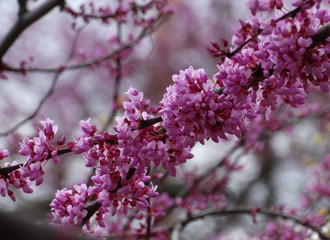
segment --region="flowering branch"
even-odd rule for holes
[[[70,14],[75,18],[76,18],[79,16],[86,20],[87,19],[98,19],[107,20],[112,18],[114,19],[118,17],[123,13],[119,7],[114,13],[109,13],[101,15],[91,14],[85,14],[84,11],[80,12],[77,12],[72,9],[69,7],[65,7],[64,10],[65,11]],[[146,9],[151,8],[155,3],[154,1],[150,1],[150,2],[144,5],[138,5],[134,2],[132,2],[130,7],[127,11],[126,9],[124,13],[125,14],[129,11],[137,12],[138,10],[143,11]]]
[[[308,234],[318,233],[321,238],[328,239],[319,228],[325,223],[318,219],[306,218],[301,220],[292,215],[288,215],[279,210],[269,208],[243,208],[228,209],[230,198],[224,192],[228,186],[228,175],[234,170],[239,170],[238,165],[229,163],[225,157],[217,166],[222,166],[224,171],[210,171],[193,181],[193,185],[175,199],[159,192],[151,179],[162,179],[158,174],[148,171],[152,165],[155,169],[160,165],[172,176],[176,176],[177,168],[193,157],[192,150],[197,142],[204,143],[211,138],[215,143],[234,135],[241,140],[227,156],[240,147],[252,148],[262,136],[264,130],[275,131],[295,113],[289,110],[283,118],[279,117],[270,128],[267,124],[273,120],[273,112],[280,106],[288,103],[295,108],[304,104],[312,84],[325,92],[329,91],[327,41],[322,42],[330,33],[327,27],[317,30],[320,25],[324,25],[329,19],[326,11],[318,10],[309,14],[309,8],[302,5],[309,3],[314,6],[314,1],[298,0],[294,6],[301,5],[279,19],[269,19],[272,23],[263,25],[266,21],[256,16],[251,24],[242,22],[242,29],[235,33],[235,43],[239,50],[230,58],[225,58],[224,64],[218,65],[219,70],[214,79],[210,79],[204,70],[191,67],[173,76],[174,84],[168,87],[158,107],[152,108],[147,100],[143,99],[143,93],[131,88],[127,92],[128,97],[123,103],[124,114],[116,118],[117,123],[113,128],[116,134],[98,130],[89,120],[79,122],[83,133],[67,144],[64,136],[55,144],[53,140],[58,128],[50,119],[42,121],[43,129],[38,128],[39,136],[32,139],[26,137],[21,144],[20,154],[27,157],[27,162],[0,169],[0,192],[2,196],[9,196],[15,201],[11,186],[29,193],[34,192],[30,186],[35,180],[36,186],[42,184],[44,172],[43,168],[48,158],[53,158],[55,164],[59,161],[58,155],[70,152],[80,155],[86,162],[85,166],[94,170],[89,183],[82,183],[57,191],[51,204],[52,224],[65,226],[72,225],[78,226],[86,233],[107,235],[115,230],[118,236],[124,232],[114,228],[114,221],[104,220],[112,215],[119,221],[130,213],[136,213],[135,218],[140,224],[140,229],[133,229],[128,226],[126,231],[148,239],[154,236],[158,239],[166,239],[168,229],[157,230],[159,218],[166,216],[166,210],[173,206],[184,208],[190,214],[186,220],[181,223],[183,227],[196,219],[214,215],[250,214],[254,217],[259,214],[287,219],[306,227]],[[64,70],[90,66],[104,60],[110,54],[115,62],[117,71],[114,99],[116,100],[123,67],[121,60],[122,51],[131,47],[139,42],[135,39],[113,52],[76,64],[69,65],[53,70],[58,75]],[[255,0],[253,4],[254,12],[271,10],[283,8],[282,0],[262,2]],[[137,37],[141,39],[152,32],[161,18],[150,20]],[[205,210],[210,203],[219,210],[197,215],[192,214],[197,210]],[[0,148],[0,160],[9,156],[9,151]],[[256,33],[261,34],[259,38],[245,40]],[[321,37],[310,38],[316,32],[322,32]],[[117,37],[121,43],[119,21]],[[113,110],[108,121],[115,115]],[[318,191],[324,191],[323,186],[319,187]],[[316,48],[309,47],[317,42]],[[141,26],[137,18],[136,26]],[[323,167],[330,166],[326,161]],[[24,11],[24,0],[21,7]]]
[[[316,34],[311,36],[313,40],[313,45],[315,40],[315,44],[320,43],[326,39],[330,36],[330,22],[323,26],[318,29]],[[264,77],[262,72],[261,69],[256,69],[251,77],[251,82],[250,80],[248,85],[244,86],[245,89],[247,89],[266,79],[266,77]],[[157,117],[151,118],[146,120],[142,120],[140,124],[140,128],[144,128],[155,124],[162,121],[161,115]],[[219,95],[223,94],[223,93],[226,88],[227,87],[223,86],[222,87],[211,90],[215,93]],[[270,71],[270,77],[273,73],[273,71]]]
[[[122,77],[122,61],[120,53],[116,59],[116,76],[114,86],[112,103],[114,106],[107,118],[102,130],[105,131],[107,128],[111,123],[116,114],[118,109],[117,104],[119,93],[120,82]],[[120,44],[121,44],[122,38],[122,24],[121,22],[117,22],[117,39]]]
[[[157,118],[152,118],[145,120],[141,120],[141,124],[138,129],[141,130],[162,121],[161,117],[155,117]],[[2,175],[4,176],[11,172],[16,170],[23,166],[23,164],[16,164],[18,165],[7,166],[9,167],[4,167],[0,168],[0,175]],[[62,155],[66,153],[72,152],[72,149],[66,148],[67,149],[62,149],[57,151],[57,155]],[[107,142],[112,145],[118,144],[117,143],[117,139],[116,135],[114,135],[115,139],[110,142]],[[52,157],[50,154],[45,160],[51,159]],[[98,143],[97,139],[93,144],[98,144]]]
[[[245,46],[251,41],[261,34],[265,30],[261,28],[259,28],[256,33],[254,33],[251,37],[246,40],[239,46],[234,50],[230,52],[224,52],[222,51],[217,43],[213,42],[213,46],[214,46],[216,50],[212,49],[209,49],[212,55],[216,56],[216,57],[224,55],[229,58],[233,57],[235,55],[242,50],[244,46]],[[329,23],[322,27],[321,27],[315,35],[311,36],[313,40],[314,44],[321,41],[325,41],[326,38],[330,36],[330,25]],[[307,0],[301,5],[277,19],[275,21],[274,19],[274,24],[289,17],[295,17],[296,14],[301,11],[304,5],[308,4],[311,0]],[[218,53],[219,51],[223,53]]]
[[[22,167],[23,167],[24,164],[22,162],[21,164],[13,165],[12,166],[4,167],[0,168],[0,175],[5,176],[9,175],[7,174],[14,171]],[[72,150],[68,149],[60,149],[62,150],[58,150],[57,153],[58,156],[63,155],[67,153],[72,152]],[[46,158],[43,160],[48,160],[53,158],[53,157],[50,153],[47,158]],[[33,162],[32,160],[31,162]]]
[[[233,51],[225,54],[228,58],[230,58],[237,54],[239,51],[253,39],[258,36],[263,32],[263,29],[259,28],[257,32],[254,34],[241,45]],[[301,6],[299,6],[281,17],[275,20],[275,24],[276,23],[287,18],[288,17],[294,17],[297,13],[301,11],[303,6],[307,4],[310,0],[306,0]]]
[[[318,45],[323,43],[330,35],[330,22],[329,22],[317,29],[317,32],[313,35],[309,36],[313,41],[309,48],[312,48]],[[257,66],[256,68],[252,69],[253,70],[253,74],[251,75],[250,79],[246,85],[242,86],[245,89],[247,89],[254,86],[273,75],[274,71],[274,66],[269,70],[268,75],[269,76],[265,77],[261,68]],[[229,58],[233,57],[235,55],[252,39],[257,36],[263,31],[261,29],[261,31],[254,35],[232,52],[225,55]],[[225,86],[220,87],[222,88],[214,89],[213,91],[218,94],[223,94],[223,93],[226,88]],[[295,14],[301,10],[301,7],[298,7],[298,8],[292,11],[285,15],[286,17],[291,16],[294,12]],[[282,20],[284,16],[277,20],[277,21]]]
[[[80,228],[82,228],[89,220],[98,210],[102,205],[102,204],[96,201],[95,202],[89,205],[85,208],[87,211],[87,213],[85,217],[84,217],[79,225]],[[132,178],[136,171],[136,169],[134,168],[130,168],[127,175],[125,180],[128,181]],[[122,188],[122,185],[120,181],[119,182],[117,186],[114,190],[109,191],[109,193],[115,193],[120,189]]]
[[[317,45],[317,44],[326,40],[330,35],[330,22],[321,27],[317,30],[316,34],[312,35],[311,37],[313,41],[313,44],[310,46],[313,47]]]

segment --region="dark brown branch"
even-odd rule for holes
[[[87,214],[83,219],[79,226],[81,229],[89,220],[97,211],[102,205],[102,204],[96,201],[86,207],[85,209],[87,210]]]
[[[147,209],[147,216],[146,223],[147,227],[146,231],[145,240],[149,240],[151,236],[151,221],[152,219],[150,205],[150,199],[148,198],[147,200],[149,205]]]
[[[64,2],[64,0],[48,0],[42,4],[37,8],[31,11],[26,11],[22,14],[20,16],[14,25],[2,41],[0,45],[0,64],[2,64],[2,59],[5,54],[7,51],[24,30],[36,21],[42,17],[50,11],[55,7],[59,5],[59,6],[63,6]],[[20,6],[20,10],[24,11],[24,9],[25,1],[19,1]]]
[[[328,22],[328,23],[319,28],[316,33],[312,36],[311,37],[313,41],[312,47],[313,46],[319,45],[317,44],[324,41],[329,37],[330,37],[330,22]]]
[[[315,34],[309,37],[313,40],[313,41],[312,45],[308,48],[312,48],[321,44],[326,41],[327,38],[330,37],[330,22],[327,23],[319,28],[318,27],[316,34]],[[254,86],[261,82],[267,78],[273,75],[274,71],[273,69],[270,69],[269,74],[267,77],[264,76],[261,68],[256,68],[253,74],[252,75],[250,80],[247,85],[241,87],[245,88],[243,89],[248,89],[253,86]],[[235,54],[252,39],[252,37],[244,43],[233,52],[229,54],[231,55],[230,56],[236,55]],[[226,87],[224,85],[223,87],[215,89],[212,91],[218,94],[222,94]]]
[[[256,214],[261,214],[273,217],[278,217],[287,220],[291,220],[297,224],[305,227],[308,228],[317,233],[322,240],[330,240],[330,237],[329,237],[322,233],[321,229],[312,225],[305,221],[293,216],[287,215],[281,211],[268,209],[269,208],[262,208],[260,209],[256,209]],[[201,219],[208,216],[224,217],[224,216],[247,214],[251,214],[251,208],[241,207],[236,207],[238,208],[228,210],[220,211],[214,211],[189,217],[188,219],[181,223],[181,226],[184,227],[189,223],[196,220]]]
[[[7,174],[18,169],[23,166],[23,163],[20,164],[14,165],[6,167],[4,167],[0,168],[0,175],[5,176],[9,175]],[[71,152],[73,150],[67,149],[60,149],[62,150],[58,150],[57,153],[58,156]],[[49,154],[47,158],[41,161],[47,160],[52,158],[51,154]]]
[[[81,224],[80,222],[79,227],[82,228],[89,220],[98,210],[98,209],[103,205],[96,201],[86,207],[85,209],[87,210],[87,215],[83,218]],[[128,172],[125,180],[127,181],[131,179],[134,175],[136,170],[135,168],[130,168]],[[116,189],[109,191],[111,193],[115,193],[121,188],[122,188],[121,182],[119,182],[116,188]]]
[[[263,29],[260,28],[256,33],[255,33],[241,45],[234,50],[234,51],[226,53],[226,57],[230,58],[237,54],[239,51],[253,39],[260,35],[262,33]],[[278,22],[282,20],[287,18],[288,17],[295,17],[297,13],[301,11],[302,10],[302,6],[306,5],[310,0],[307,0],[300,6],[296,8],[279,18],[274,21],[277,22]]]
[[[258,32],[253,35],[248,39],[241,45],[238,47],[233,51],[225,54],[226,56],[226,57],[230,58],[237,54],[237,53],[241,51],[241,49],[245,46],[253,39],[261,34],[262,30],[263,29],[259,29]]]
[[[154,124],[162,121],[162,118],[160,117],[155,117],[155,118],[144,120],[141,121],[142,125],[139,128],[139,130],[150,126]],[[0,175],[6,175],[10,172],[11,172],[20,168],[23,164],[18,164],[16,165],[5,167],[0,168]],[[68,149],[58,150],[58,155],[61,155],[65,153],[71,152],[72,151]],[[130,171],[129,171],[128,175],[129,179],[135,174]],[[44,160],[46,160],[52,158],[52,157],[50,154],[47,159]],[[107,142],[111,144],[116,144],[116,142]],[[97,144],[97,142],[94,143]]]
[[[287,13],[281,17],[276,20],[276,22],[286,19],[287,17],[291,17],[294,18],[302,9],[302,7],[310,2],[310,0],[305,0],[307,1],[303,2],[301,6],[299,6],[291,11]]]
[[[119,15],[117,11],[116,12],[102,15],[90,14],[85,14],[73,11],[70,7],[66,7],[64,10],[68,13],[74,16],[75,18],[79,16],[85,19],[96,19],[107,20],[109,19],[118,17]],[[131,11],[135,13],[138,11],[142,11],[150,6],[150,5],[154,3],[152,1],[144,5],[138,5],[135,3],[133,3],[128,11]],[[125,13],[127,13],[126,11]]]
[[[161,116],[159,116],[157,117],[145,120],[141,120],[139,128],[139,130],[153,125],[157,123],[162,121],[162,120]]]
[[[19,9],[18,16],[20,18],[22,16],[28,11],[26,6],[27,0],[18,0],[19,5]]]

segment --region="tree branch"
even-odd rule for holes
[[[149,118],[151,119],[142,120],[140,121],[140,125],[138,129],[140,130],[144,128],[146,128],[155,124],[162,121],[162,120],[161,116],[157,116],[159,117]]]
[[[83,218],[81,224],[80,222],[79,227],[82,228],[89,220],[97,211],[97,210],[103,205],[96,201],[86,207],[85,209],[87,210],[87,215]],[[130,168],[125,179],[127,181],[129,181],[134,175],[136,171],[136,169],[134,168]],[[116,189],[109,191],[111,193],[115,193],[121,188],[122,188],[121,182],[119,182],[116,188]]]
[[[325,41],[329,36],[330,38],[330,22],[328,22],[328,23],[319,28],[316,33],[312,36],[311,37],[313,41],[313,44],[310,46],[312,47],[316,46],[321,42]]]
[[[18,17],[20,18],[22,16],[28,11],[26,5],[27,0],[18,0],[19,6],[19,10]]]
[[[134,47],[145,37],[149,35],[157,29],[165,20],[167,16],[166,15],[162,15],[160,14],[156,19],[154,25],[147,28],[144,28],[136,38],[132,41],[124,45],[116,50],[108,52],[103,55],[75,64],[69,65],[64,67],[62,66],[50,68],[35,68],[37,67],[24,68],[24,71],[33,72],[50,72],[50,73],[59,71],[60,68],[63,72],[65,71],[78,69],[90,66],[101,62],[118,55],[122,52],[128,49],[130,49]],[[7,71],[18,72],[22,72],[21,68],[6,66],[2,66],[3,69]]]
[[[55,7],[59,5],[59,6],[63,6],[64,4],[64,0],[49,0],[40,5],[39,7],[31,11],[26,11],[25,2],[27,1],[21,0],[19,2],[20,8],[20,12],[19,14],[20,16],[14,25],[2,41],[0,45],[0,68],[2,64],[2,59],[6,52],[25,29],[42,17],[50,11]]]
[[[24,163],[22,163],[20,164],[14,165],[0,168],[0,175],[5,176],[9,173],[18,169],[24,165]],[[69,149],[60,149],[62,150],[58,150],[57,153],[58,157],[59,156],[73,151]],[[47,160],[52,158],[51,154],[49,154],[47,158],[42,160],[42,161]]]
[[[330,22],[329,22],[324,25],[318,28],[316,34],[315,34],[309,37],[313,40],[313,42],[309,48],[312,48],[317,46],[323,43],[329,36],[330,38]],[[274,71],[273,69],[270,69],[268,77],[264,77],[263,72],[261,68],[256,68],[254,72],[251,76],[251,80],[245,86],[241,86],[245,89],[247,89],[253,86],[258,84],[260,82],[273,75]],[[242,49],[242,46],[245,46],[252,38],[252,37],[249,39],[234,51],[234,52],[230,53],[228,57],[235,55],[238,51]],[[224,86],[222,87],[217,89],[213,89],[213,93],[214,92],[218,94],[222,94],[226,87]]]
[[[69,7],[65,7],[64,10],[75,18],[79,16],[85,19],[96,19],[107,20],[113,18],[113,19],[117,17],[121,13],[117,11],[116,11],[112,13],[106,14],[101,15],[89,14],[80,13],[75,11]],[[137,4],[133,2],[127,12],[125,12],[125,14],[129,11],[131,11],[135,13],[138,11],[144,12],[144,9],[150,8],[150,6],[154,4],[154,1],[150,1],[150,2],[144,5],[137,5]]]
[[[115,106],[111,109],[109,114],[102,129],[102,131],[104,131],[109,127],[115,116],[118,110],[117,103],[118,100],[120,83],[122,78],[122,62],[121,55],[119,54],[116,60],[116,74],[114,86],[113,91],[112,103],[115,103]],[[120,45],[121,43],[122,45],[122,24],[121,22],[117,22],[117,39]],[[121,3],[121,1],[118,2]]]
[[[310,229],[317,233],[322,240],[330,240],[330,237],[329,237],[322,233],[321,229],[310,224],[306,221],[293,216],[287,215],[283,212],[278,210],[274,210],[267,208],[263,208],[259,209],[255,209],[255,213],[257,214],[261,214],[273,217],[278,217],[287,220],[291,220],[295,223]],[[189,223],[196,220],[209,216],[223,217],[226,216],[241,214],[251,214],[252,209],[251,208],[241,207],[236,207],[238,208],[228,210],[220,211],[213,211],[206,213],[200,214],[193,216],[189,217],[188,219],[181,223],[181,226],[184,227]]]
[[[313,40],[313,45],[314,43],[317,45],[322,42],[326,40],[330,35],[330,22],[329,22],[318,29],[315,35],[311,36]],[[250,81],[248,85],[244,86],[241,86],[246,89],[247,89],[253,86],[266,79],[263,75],[262,71],[257,69],[252,77],[253,79],[254,80]],[[161,115],[157,117],[141,121],[139,130],[140,129],[145,128],[154,124],[162,121]],[[223,91],[227,88],[224,86],[222,87],[213,89],[212,91],[219,95],[223,94]],[[269,72],[270,76],[274,73],[271,71]]]
[[[254,38],[258,36],[262,33],[263,29],[259,28],[257,32],[255,33],[241,45],[231,52],[226,53],[225,56],[229,58],[233,57],[235,55],[246,45]],[[302,5],[298,7],[287,13],[281,17],[275,20],[275,22],[278,22],[287,18],[288,17],[295,17],[297,13],[301,11],[303,6],[307,4],[311,0],[306,0]],[[321,37],[320,35],[320,38],[324,37],[323,38],[324,41],[329,35],[330,29],[327,29],[327,37],[323,36]],[[329,24],[325,24],[328,25],[329,28]],[[314,40],[312,36],[313,42]]]

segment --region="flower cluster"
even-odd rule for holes
[[[20,143],[21,149],[19,153],[24,156],[27,156],[27,161],[20,165],[15,160],[12,164],[6,162],[5,167],[8,169],[12,168],[14,170],[0,176],[0,191],[2,196],[6,196],[6,191],[13,201],[15,201],[15,196],[12,190],[8,189],[11,185],[18,189],[22,189],[26,193],[32,193],[33,189],[30,187],[33,181],[38,187],[43,181],[43,174],[44,176],[43,166],[46,160],[52,158],[55,164],[59,161],[58,156],[58,148],[65,143],[65,136],[54,145],[53,140],[58,128],[56,125],[53,125],[53,121],[49,119],[45,121],[41,121],[42,129],[38,128],[39,136],[32,139],[25,137],[23,141]],[[8,156],[9,152],[6,150],[1,149],[0,154],[2,158]]]
[[[0,160],[2,160],[7,157],[9,156],[9,151],[7,149],[3,149],[1,145],[0,146]]]
[[[125,111],[124,123],[118,124],[122,127],[117,126],[118,134],[114,135],[107,132],[102,133],[97,130],[95,125],[90,123],[90,119],[79,122],[84,133],[78,137],[77,140],[68,144],[70,149],[77,154],[81,154],[86,161],[86,167],[93,167],[95,170],[95,175],[91,177],[92,186],[83,188],[89,197],[94,199],[101,205],[97,210],[96,217],[99,227],[104,228],[108,225],[104,221],[109,212],[113,216],[119,211],[125,216],[130,208],[137,208],[144,211],[149,205],[147,199],[159,196],[156,191],[157,187],[149,183],[151,177],[146,175],[148,166],[143,165],[140,161],[136,160],[137,156],[128,151],[125,147],[128,141],[134,147],[135,142],[132,133],[138,126],[140,115],[128,107],[129,102],[125,102],[124,107],[131,110]],[[77,218],[77,211],[70,211],[77,206],[82,209],[86,210],[88,201],[81,203],[71,200],[66,202],[65,206],[59,207],[58,203],[62,201],[64,194],[67,199],[76,199],[77,194],[69,190],[64,189],[57,194],[51,206],[54,219],[53,223],[62,225],[71,224],[79,224],[84,216]],[[130,90],[132,95],[131,101],[135,97],[143,101],[136,90]],[[63,214],[73,221],[58,221]],[[133,106],[140,108],[140,101],[136,101]],[[94,231],[94,228],[88,231]],[[120,122],[120,118],[116,119]],[[135,133],[139,133],[138,129]]]
[[[304,208],[305,208],[313,204],[316,200],[319,201],[325,200],[323,201],[329,202],[330,196],[330,154],[327,154],[323,159],[317,166],[314,173],[316,178],[316,181],[310,184],[305,190],[305,194],[302,199],[302,204]]]
[[[167,91],[160,103],[162,108],[159,112],[163,120],[162,126],[166,129],[166,133],[169,137],[177,149],[183,149],[192,148],[198,140],[202,145],[204,141],[211,138],[213,141],[218,142],[220,138],[227,139],[226,134],[234,134],[239,138],[242,132],[246,131],[246,128],[242,113],[240,113],[235,109],[234,102],[223,94],[216,93],[215,89],[219,89],[219,85],[211,81],[207,76],[203,69],[199,69],[195,70],[191,67],[184,71],[180,71],[180,75],[174,75],[173,80],[176,84],[167,88]]]
[[[79,135],[76,140],[77,141],[73,141],[69,142],[69,149],[73,151],[74,153],[79,154],[86,152],[94,146],[93,139],[94,135],[96,132],[96,127],[95,125],[90,123],[90,119],[86,120],[88,121],[80,121],[80,125],[82,130],[83,130],[83,134]]]
[[[1,175],[0,180],[0,194],[4,197],[5,197],[7,193],[9,197],[14,201],[16,201],[16,198],[14,192],[10,189],[10,185],[18,189],[22,189],[24,193],[32,193],[33,191],[31,187],[30,188],[31,183],[29,180],[22,176],[20,169],[9,172],[5,175]],[[14,161],[11,163],[6,163],[5,166],[6,167],[10,168],[12,166],[16,166],[18,162]]]
[[[118,143],[118,147],[121,151],[121,155],[132,158],[132,162],[131,166],[137,167],[137,173],[143,172],[152,162],[156,168],[161,163],[164,168],[169,170],[170,174],[175,177],[176,173],[176,166],[182,164],[188,159],[192,157],[192,155],[189,148],[177,148],[176,145],[171,138],[168,138],[168,134],[162,126],[156,125],[141,128],[141,124],[152,117],[149,113],[145,111],[143,101],[143,94],[134,89],[130,88],[128,92],[128,100],[124,102],[125,115],[122,117],[116,117],[117,125],[114,126],[115,131],[119,133],[117,135]]]
[[[9,178],[9,174],[7,177],[0,176],[0,194],[4,197],[8,194],[11,198],[14,202],[15,201],[15,197],[13,192],[8,188],[10,184]],[[7,149],[3,149],[1,145],[0,148],[0,160],[2,160],[7,157],[9,156],[9,152]],[[11,166],[8,163],[4,165],[7,166]],[[15,165],[16,163],[17,162],[12,163]],[[14,174],[12,173],[8,173],[12,175]]]
[[[296,226],[292,224],[285,222],[280,222],[282,223],[276,222],[271,222],[266,225],[265,232],[264,232],[257,235],[257,239],[263,240],[290,239],[311,239],[312,232],[308,229],[307,228],[302,230],[300,229]]]
[[[250,115],[256,114],[262,112],[265,107],[273,111],[279,102],[284,102],[290,104],[293,108],[305,103],[306,96],[311,84],[318,87],[325,92],[329,92],[329,45],[325,40],[323,44],[313,45],[313,37],[319,27],[329,22],[330,18],[326,10],[319,10],[314,13],[309,9],[316,3],[310,0],[306,6],[302,1],[300,6],[297,1],[295,5],[303,8],[298,12],[293,11],[289,14],[280,13],[265,24],[261,14],[255,13],[269,10],[275,6],[278,8],[282,7],[281,1],[271,2],[263,2],[255,0],[251,2],[251,6],[252,12],[255,16],[249,21],[244,23],[233,39],[234,44],[240,45],[245,42],[248,43],[241,51],[230,58],[226,58],[223,64],[218,66],[219,71],[215,76],[219,85],[225,87],[224,94],[231,94],[237,103],[249,108]]]
[[[86,215],[87,211],[85,208],[87,203],[91,198],[87,187],[86,184],[74,185],[75,192],[67,189],[57,190],[55,197],[55,199],[51,202],[50,206],[53,211],[52,213],[53,219],[52,224],[79,224]]]
[[[59,161],[58,154],[57,154],[59,146],[63,145],[65,141],[65,136],[61,137],[63,138],[57,142],[57,145],[54,145],[53,142],[54,137],[58,129],[58,125],[53,125],[54,121],[49,119],[45,121],[41,121],[43,129],[38,128],[39,133],[39,137],[35,137],[32,139],[25,137],[21,144],[20,142],[21,149],[19,153],[24,156],[28,156],[27,161],[20,170],[22,177],[27,178],[31,181],[36,181],[36,186],[40,185],[43,181],[43,177],[44,173],[43,168],[43,161],[52,158],[55,164]]]
[[[21,144],[20,142],[21,149],[19,153],[24,156],[28,156],[27,161],[30,162],[38,162],[46,159],[52,156],[55,163],[58,161],[57,152],[57,148],[53,146],[52,142],[56,133],[58,129],[58,125],[53,125],[54,121],[49,119],[45,120],[47,121],[43,121],[39,122],[43,125],[43,129],[38,128],[39,133],[39,137],[35,137],[32,139],[25,137]]]
[[[156,191],[157,187],[153,186],[149,187],[147,183],[150,181],[150,176],[146,176],[141,179],[136,173],[130,179],[128,174],[125,179],[121,177],[118,171],[113,174],[105,174],[100,176],[97,172],[96,176],[92,177],[92,180],[95,185],[92,187],[91,192],[96,197],[98,202],[103,205],[98,209],[96,220],[98,222],[99,226],[105,228],[106,226],[104,221],[109,212],[113,216],[119,211],[126,216],[130,208],[136,208],[140,210],[145,211],[149,205],[148,199],[157,197],[159,195]],[[115,185],[116,183],[116,187],[110,187]],[[131,172],[127,173],[131,175]]]

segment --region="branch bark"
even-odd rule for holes
[[[0,175],[5,176],[9,173],[18,169],[23,166],[23,163],[15,165],[14,165],[0,168]],[[73,152],[69,149],[60,149],[62,150],[58,150],[57,153],[58,156],[71,152]],[[49,154],[49,156],[45,159],[41,161],[47,160],[52,158],[51,154]]]
[[[135,39],[127,43],[115,50],[110,51],[100,56],[90,59],[86,60],[82,62],[70,65],[64,66],[62,65],[57,67],[43,68],[38,68],[34,67],[24,68],[24,71],[29,72],[47,72],[51,73],[60,71],[62,72],[70,70],[74,70],[90,66],[120,55],[124,51],[130,49],[134,47],[144,38],[150,35],[167,19],[166,15],[159,14],[156,18],[154,24],[148,28],[145,28],[139,33]],[[21,73],[23,69],[16,67],[2,66],[3,69],[7,71],[16,72]]]
[[[310,224],[306,221],[293,216],[288,215],[283,212],[278,210],[274,210],[267,208],[255,209],[253,212],[253,209],[244,207],[237,207],[234,209],[232,209],[220,211],[214,211],[189,217],[188,219],[181,223],[181,226],[184,227],[189,223],[196,220],[209,216],[223,217],[226,216],[241,214],[248,214],[253,215],[250,213],[255,212],[256,215],[261,214],[273,217],[278,217],[286,220],[290,220],[294,222],[299,225],[303,226],[310,229],[315,232],[319,235],[320,239],[325,240],[330,240],[330,237],[326,236],[319,228]]]
[[[58,6],[62,6],[62,8],[64,4],[64,0],[48,0],[42,4],[37,8],[31,11],[27,11],[25,7],[25,1],[19,1],[20,7],[19,17],[14,25],[2,41],[0,45],[0,68],[2,64],[2,59],[3,57],[11,46],[24,30],[28,27],[46,14],[50,11],[55,7]]]
[[[102,205],[102,204],[96,201],[86,207],[85,208],[87,211],[87,215],[83,218],[81,224],[80,222],[79,227],[82,228],[90,219],[99,209]],[[134,175],[136,171],[136,169],[134,168],[130,168],[128,171],[127,175],[125,179],[127,181],[131,179]],[[111,193],[115,193],[121,188],[122,188],[121,182],[119,182],[115,190],[109,191]]]
[[[316,33],[312,36],[311,37],[313,41],[313,43],[311,47],[318,45],[318,43],[325,41],[329,36],[330,38],[330,22],[328,22],[328,23],[319,28]]]

